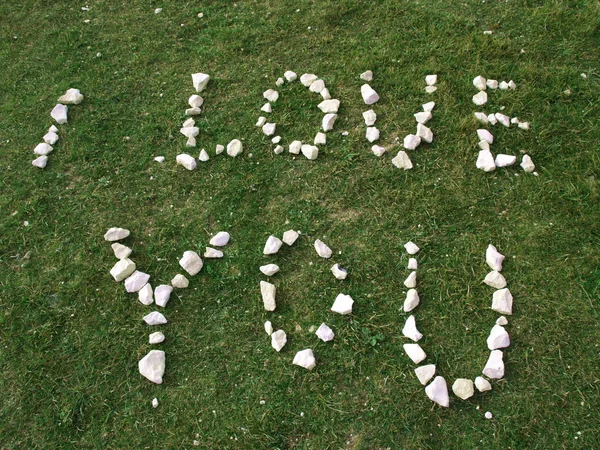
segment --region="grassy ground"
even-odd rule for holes
[[[455,448],[598,448],[600,415],[598,366],[600,271],[598,220],[600,8],[596,1],[448,2],[328,1],[87,2],[45,2],[1,2],[0,142],[0,392],[0,448],[192,448],[195,439],[201,448],[426,449]],[[506,376],[491,392],[462,401],[454,397],[448,410],[433,405],[426,397],[402,348],[403,303],[407,259],[402,245],[410,239],[419,245],[421,307],[416,312],[424,349],[450,385],[456,377],[477,377],[487,358],[485,338],[497,315],[489,309],[492,290],[480,284],[487,271],[482,255],[490,242],[508,255],[504,271],[515,298]],[[132,259],[159,285],[180,271],[177,261],[186,249],[202,249],[215,231],[229,230],[233,238],[222,261],[209,261],[187,289],[176,293],[165,310],[167,368],[164,385],[153,386],[137,373],[137,362],[150,348],[141,317],[150,311],[109,277],[114,258],[102,235],[111,225],[131,229]],[[265,90],[287,69],[318,74],[342,104],[339,119],[317,161],[272,155],[270,142],[254,126]],[[532,122],[531,132],[494,127],[494,151],[527,152],[536,162],[539,178],[513,168],[485,174],[475,169],[476,147],[472,78],[478,75],[517,82],[518,90],[491,94],[486,112],[499,110]],[[246,149],[240,158],[214,157],[192,174],[174,165],[175,155],[183,151],[185,139],[178,131],[192,87],[190,73],[210,72],[197,151],[240,137]],[[311,139],[320,128],[316,96],[294,85],[283,87],[273,115],[285,142]],[[69,123],[60,127],[61,138],[44,172],[31,167],[32,150],[52,123],[48,112],[68,87],[79,87],[86,97],[84,103],[69,110]],[[403,136],[414,130],[413,113],[432,98],[437,104],[431,123],[436,142],[411,153],[415,170],[402,172],[389,164]],[[369,153],[362,122],[359,73],[374,70],[373,86],[382,96],[375,109],[387,154],[380,160]],[[278,312],[265,313],[260,301],[258,265],[277,262]],[[291,228],[304,233],[296,245],[269,259],[261,254],[266,237]],[[310,243],[319,236],[338,253],[332,259],[350,269],[349,279],[339,283],[328,271],[332,262],[318,259]],[[276,355],[261,325],[268,319],[288,333],[288,346]],[[328,310],[338,292],[350,293],[356,301],[352,317],[336,316]],[[295,351],[312,346],[319,364],[311,373],[290,364]],[[337,334],[332,344],[319,343],[309,329],[327,320]],[[438,91],[430,97],[423,92],[425,74],[438,73]],[[163,166],[151,161],[158,154],[168,158]],[[149,404],[154,396],[162,403],[155,411]]]

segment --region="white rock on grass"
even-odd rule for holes
[[[484,91],[479,91],[479,93],[473,96],[472,99],[473,103],[479,106],[481,106],[487,103],[487,93]]]
[[[535,165],[529,155],[524,155],[521,162],[520,166],[522,167],[525,172],[530,173],[534,171],[535,169]]]
[[[376,103],[379,99],[379,97],[375,90],[371,88],[368,84],[365,84],[361,86],[361,93],[363,100],[365,104],[370,105]]]
[[[421,124],[426,124],[432,117],[432,113],[428,111],[422,111],[424,112],[419,112],[414,114],[414,116],[417,122]]]
[[[432,86],[436,84],[437,80],[437,75],[433,74],[429,75],[428,74],[425,78],[425,81],[427,85],[428,86]]]
[[[504,326],[508,324],[508,320],[504,316],[500,316],[496,321],[496,324],[499,325]]]
[[[227,245],[230,239],[230,235],[228,232],[220,231],[214,236],[209,241],[210,245],[220,247]]]
[[[276,123],[265,123],[262,127],[262,129],[263,133],[267,136],[272,136],[274,133],[275,135],[276,127]]]
[[[498,81],[496,80],[487,79],[486,82],[487,87],[488,87],[491,89],[497,89],[498,87]]]
[[[314,247],[316,251],[319,256],[326,259],[330,258],[332,254],[332,250],[323,242],[321,240],[317,239],[314,243]]]
[[[150,278],[150,275],[140,271],[136,270],[124,281],[124,285],[127,292],[130,293],[137,292],[145,286],[148,282]]]
[[[149,335],[149,344],[158,344],[164,342],[165,338],[165,335],[161,332],[154,332]]]
[[[280,239],[275,236],[271,235],[272,236],[269,236],[266,242],[264,247],[263,254],[266,255],[276,254],[279,250],[281,247],[283,243]]]
[[[329,342],[329,341],[333,340],[335,335],[332,329],[324,323],[322,323],[317,330],[315,334],[316,334],[318,338],[325,342]]]
[[[420,248],[415,244],[411,241],[410,241],[403,245],[405,249],[409,255],[413,255],[419,252]]]
[[[300,76],[300,81],[305,87],[309,87],[312,83],[318,79],[317,75],[311,74],[304,74]]]
[[[485,375],[489,378],[494,379],[499,379],[504,376],[504,372],[503,353],[501,350],[492,350],[490,354],[489,358],[482,372]]]
[[[187,121],[186,119],[182,125],[182,128],[187,128],[196,126],[195,125],[195,120],[192,118],[188,118]]]
[[[416,259],[414,258],[409,258],[408,264],[407,267],[410,270],[417,270],[418,268],[418,263]]]
[[[165,157],[163,156],[158,156],[154,158],[154,161],[161,163],[163,163],[165,161]]]
[[[422,385],[426,385],[431,379],[435,374],[436,368],[436,364],[428,364],[416,368],[414,371],[419,381]]]
[[[506,127],[510,127],[510,118],[507,116],[503,114],[499,113],[495,113],[496,120],[501,124]]]
[[[45,156],[39,156],[39,157],[32,161],[32,165],[35,167],[42,169],[46,167],[48,161],[48,157],[44,155]]]
[[[322,101],[320,104],[319,102],[318,108],[324,113],[337,113],[340,105],[340,101],[336,99],[330,99]]]
[[[508,347],[510,344],[510,338],[508,333],[503,326],[495,324],[492,328],[486,342],[489,349],[494,350]]]
[[[496,114],[490,114],[486,117],[488,118],[488,122],[492,125],[496,125],[498,121],[495,115]]]
[[[275,285],[264,281],[260,281],[261,296],[262,296],[264,308],[268,311],[274,311],[276,307],[276,289]]]
[[[411,311],[418,306],[420,301],[418,293],[416,289],[411,289],[407,292],[403,307],[404,312],[409,312]]]
[[[289,153],[294,154],[299,154],[301,150],[302,144],[302,142],[297,140],[291,142],[288,149]]]
[[[119,282],[122,281],[131,275],[136,270],[136,266],[134,262],[127,258],[118,261],[113,267],[110,271],[110,273],[113,277],[115,281]]]
[[[477,134],[479,141],[483,140],[489,143],[489,144],[493,144],[494,138],[493,136],[488,130],[484,129],[477,129]]]
[[[437,89],[437,87],[435,86],[426,86],[425,91],[430,94],[436,91]]]
[[[336,279],[341,280],[343,280],[347,278],[348,272],[343,268],[336,263],[330,269]]]
[[[165,352],[160,350],[151,350],[146,356],[139,361],[138,366],[140,374],[152,382],[158,384],[162,384],[165,367]]]
[[[275,144],[279,144],[280,143],[282,138],[280,137],[282,136],[275,136],[275,137],[271,139],[271,142]]]
[[[496,169],[496,167],[493,155],[490,150],[482,150],[478,153],[478,157],[476,163],[476,168],[483,170],[485,172],[490,172]],[[482,141],[487,142],[488,141]]]
[[[275,102],[277,101],[279,97],[279,93],[277,91],[272,89],[268,89],[263,93],[263,97],[268,101],[271,102]]]
[[[262,127],[266,122],[266,117],[262,116],[260,116],[257,121],[255,125],[255,126],[260,127]]]
[[[206,246],[205,251],[203,256],[206,258],[223,258],[223,252],[219,250],[215,249],[211,247],[207,247]]]
[[[340,293],[336,298],[331,308],[331,311],[344,315],[352,314],[352,309],[354,301],[351,296]]]
[[[277,79],[275,83],[278,87],[283,85],[285,83],[284,79],[280,77],[280,78]]]
[[[299,237],[299,233],[294,230],[289,230],[283,233],[283,242],[290,246],[294,244],[298,238]]]
[[[185,276],[181,274],[177,274],[171,281],[171,285],[175,288],[181,289],[186,288],[189,286],[189,281]]]
[[[311,145],[307,144],[303,144],[301,147],[301,151],[304,156],[309,160],[313,160],[317,159],[319,151],[318,147]]]
[[[367,82],[372,81],[373,77],[373,73],[371,70],[367,70],[360,75],[360,79]]]
[[[454,382],[452,386],[452,390],[456,396],[464,400],[466,400],[474,395],[474,386],[472,380],[463,378],[459,378]]]
[[[63,124],[67,123],[68,107],[62,104],[58,104],[52,109],[51,113],[51,117],[59,124]]]
[[[431,143],[433,140],[433,133],[431,129],[420,123],[418,123],[417,126],[417,134],[421,139],[421,140],[426,142],[427,143]]]
[[[502,90],[508,90],[509,86],[507,82],[503,81],[501,83],[500,81],[499,88]]]
[[[367,126],[371,126],[374,125],[377,119],[377,115],[373,109],[372,109],[362,113],[364,121]]]
[[[309,87],[309,91],[319,94],[324,88],[325,90],[325,84],[323,80],[319,79],[316,79]]]
[[[493,295],[492,304],[491,309],[502,314],[512,315],[512,310],[513,298],[511,293],[508,288],[504,288],[496,291]]]
[[[327,100],[331,99],[331,96],[329,91],[328,88],[324,88],[320,93],[320,94],[323,99],[323,100]]]
[[[237,139],[234,139],[228,143],[227,148],[227,154],[232,157],[236,157],[239,155],[243,152],[243,146],[241,141]]]
[[[59,130],[55,125],[51,125],[48,130],[48,132],[58,133],[59,131]]]
[[[143,319],[147,325],[157,325],[166,324],[167,320],[164,315],[157,311],[154,311],[143,317]]]
[[[505,256],[500,253],[493,245],[489,244],[486,250],[486,262],[491,269],[500,272],[502,271],[502,266]]]
[[[378,145],[373,145],[371,148],[372,153],[376,156],[381,157],[386,151],[386,149],[385,148]]]
[[[58,98],[58,102],[67,105],[78,105],[83,101],[84,97],[81,93],[79,89],[71,88],[65,92],[65,94]]]
[[[166,307],[171,295],[173,288],[172,286],[163,284],[156,287],[154,292],[155,302],[158,306],[162,307]]]
[[[524,130],[528,130],[530,129],[530,125],[529,122],[520,122],[518,125],[519,128]]]
[[[297,79],[297,75],[295,72],[287,70],[284,74],[285,79],[289,82],[295,81]]]
[[[113,243],[111,246],[112,249],[116,258],[120,260],[129,257],[132,252],[132,249],[119,243]]]
[[[222,145],[218,144],[215,149],[215,154],[218,155],[222,153],[225,149],[226,148]]]
[[[188,100],[188,104],[189,104],[191,108],[195,108],[203,106],[204,100],[201,96],[194,94],[195,95],[190,96]]]
[[[418,136],[413,134],[409,134],[404,138],[403,143],[404,148],[410,150],[414,150],[419,146],[421,142],[421,138]]]
[[[402,330],[403,335],[408,338],[416,342],[417,342],[424,336],[418,330],[416,326],[416,322],[415,317],[412,315],[408,317]]]
[[[371,143],[375,142],[375,141],[379,140],[380,136],[380,132],[379,131],[376,127],[372,126],[371,127],[367,127],[366,134],[366,139]]]
[[[193,137],[189,137],[186,142],[186,147],[191,148],[196,147],[196,139]]]
[[[437,376],[432,383],[425,388],[426,395],[430,398],[429,399],[443,407],[449,407],[449,398],[447,386],[445,379],[441,376]]]
[[[264,329],[267,334],[267,335],[271,336],[273,333],[273,327],[271,322],[270,321],[266,321],[264,324]]]
[[[195,108],[189,108],[185,110],[185,114],[188,116],[193,116],[201,114],[201,108],[197,107],[193,107]]]
[[[512,90],[516,89],[516,83],[512,80],[511,79],[508,83],[508,87]]]
[[[406,170],[409,170],[413,168],[413,165],[407,153],[403,151],[399,151],[397,155],[392,159],[392,164],[398,168]]]
[[[332,130],[336,121],[339,115],[331,113],[325,115],[322,120],[322,129],[326,132]]]
[[[474,116],[476,119],[484,124],[488,124],[489,122],[488,117],[485,113],[481,112],[476,112],[475,111]]]
[[[326,143],[326,134],[321,132],[318,132],[315,137],[314,140],[314,145],[325,145]]]
[[[194,157],[193,157],[188,154],[179,154],[176,158],[176,162],[188,170],[193,170],[197,167],[197,163]]]
[[[479,392],[484,392],[492,390],[492,387],[490,383],[484,378],[479,376],[475,378],[475,386]]]
[[[271,276],[278,272],[280,269],[278,265],[274,264],[269,264],[261,266],[260,266],[259,270],[265,275],[267,276]]]
[[[422,105],[422,108],[424,112],[430,112],[434,109],[435,105],[435,102],[432,101]]]
[[[487,274],[484,280],[483,279],[484,283],[494,288],[499,289],[506,287],[507,283],[505,278],[500,272],[493,270]]]
[[[179,265],[190,275],[193,276],[200,272],[203,266],[203,262],[199,255],[194,251],[189,250],[184,252],[182,257],[179,261]]]
[[[312,370],[316,365],[316,361],[313,353],[311,349],[307,349],[297,352],[293,360],[293,364],[302,367],[306,368],[308,370]]]
[[[487,411],[486,413],[485,411],[484,417],[489,420],[491,420],[493,418],[493,414],[489,411]]]
[[[58,140],[59,140],[59,135],[54,132],[48,131],[43,137],[44,142],[47,144],[52,145],[50,146],[55,145]]]
[[[50,145],[44,142],[39,144],[34,148],[34,152],[35,154],[43,156],[47,155],[53,151],[53,147]]]
[[[272,107],[270,103],[267,103],[261,107],[261,111],[268,113],[271,113],[272,111]]]
[[[487,80],[483,77],[481,76],[477,76],[477,77],[473,79],[473,84],[478,90],[482,91],[486,90],[487,84],[486,85]]]
[[[209,160],[210,158],[208,154],[205,149],[202,149],[199,155],[199,158],[198,158],[201,162],[205,162]]]
[[[146,305],[150,305],[154,302],[152,286],[148,283],[142,287],[143,288],[138,291],[139,300],[142,304]]]
[[[412,271],[406,279],[405,278],[404,285],[408,288],[415,288],[417,284],[417,273],[416,271]]]
[[[286,333],[282,330],[278,330],[276,331],[271,333],[271,346],[278,352],[284,347],[287,342],[287,338]]]
[[[416,364],[418,364],[426,358],[426,354],[420,346],[419,344],[404,344],[403,346],[404,350],[409,358]]]
[[[489,142],[488,142],[485,140],[480,140],[478,143],[479,148],[483,150],[490,150],[491,148]]]
[[[201,92],[204,90],[210,79],[210,77],[208,74],[200,73],[194,73],[196,74],[192,74],[192,77],[193,85],[197,92]]]

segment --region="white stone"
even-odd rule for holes
[[[377,115],[373,109],[372,109],[362,113],[364,121],[367,126],[371,126],[374,125],[377,119]]]
[[[347,279],[346,278],[348,274],[347,270],[343,268],[336,263],[330,269],[336,279],[341,280]]]
[[[488,122],[492,125],[496,125],[497,123],[498,122],[496,117],[495,114],[490,114],[487,116]]]
[[[496,320],[496,324],[499,325],[504,326],[508,324],[508,321],[506,317],[505,316],[501,316]]]
[[[429,381],[435,374],[436,368],[436,364],[429,364],[417,367],[414,371],[419,381],[422,385],[426,385]]]
[[[512,310],[513,298],[508,288],[504,288],[494,292],[493,297],[491,309],[502,314],[512,315]]]
[[[275,90],[271,89],[269,89],[263,93],[263,97],[270,102],[275,102],[277,101],[279,97],[279,93]]]
[[[196,147],[196,139],[193,137],[189,137],[186,142],[186,147],[191,148]]]
[[[266,333],[270,336],[273,334],[273,327],[271,322],[270,321],[266,321],[264,324],[264,329]]]
[[[528,130],[530,129],[530,125],[529,122],[520,122],[518,125],[519,128],[524,130]]]
[[[314,247],[316,251],[319,256],[326,259],[330,258],[332,254],[332,250],[323,242],[321,240],[317,239],[314,243]]]
[[[398,168],[406,170],[412,169],[413,165],[407,153],[403,151],[399,151],[397,155],[392,159],[392,164]]]
[[[142,287],[138,292],[139,300],[142,304],[146,305],[150,305],[154,302],[152,286],[148,283]]]
[[[324,323],[322,323],[317,330],[315,334],[316,334],[318,338],[325,342],[329,342],[329,341],[333,340],[335,335],[332,329]]]
[[[293,154],[299,154],[301,150],[302,144],[302,142],[297,140],[294,141],[289,144],[289,152]]]
[[[411,311],[418,306],[420,301],[418,293],[416,289],[411,289],[407,292],[403,307],[404,312],[409,312]]]
[[[435,105],[435,102],[432,101],[422,105],[423,111],[426,112],[430,112],[434,109]]]
[[[149,335],[149,343],[152,344],[156,344],[164,342],[165,338],[165,335],[161,332],[154,332]]]
[[[223,258],[223,252],[219,250],[215,249],[211,247],[207,247],[206,246],[205,251],[203,256],[206,258]]]
[[[496,168],[493,155],[490,150],[482,150],[478,153],[478,157],[476,163],[476,168],[480,169],[486,172],[494,171]],[[488,141],[483,141],[486,142]]]
[[[488,124],[489,122],[488,117],[485,113],[481,112],[476,112],[475,111],[474,116],[476,119],[484,124]]]
[[[297,75],[295,72],[287,70],[284,74],[285,79],[289,82],[295,81],[297,79]]]
[[[327,99],[329,100],[325,100],[318,104],[318,108],[324,113],[337,113],[340,105],[340,101],[336,99]]]
[[[308,159],[311,160],[315,160],[318,156],[319,151],[318,147],[311,145],[307,144],[303,144],[301,147],[301,151],[304,156]]]
[[[309,87],[312,83],[318,79],[317,75],[311,74],[304,74],[300,76],[300,81],[305,87]]]
[[[276,124],[274,123],[265,123],[262,127],[262,129],[263,133],[267,136],[271,136],[275,133],[276,129]]]
[[[191,108],[195,108],[203,106],[204,100],[201,96],[194,94],[195,95],[190,96],[188,100],[188,104],[189,104]]]
[[[489,79],[487,80],[486,81],[486,85],[491,89],[497,89],[498,87],[498,82],[497,80],[493,80]]]
[[[279,77],[276,81],[275,83],[278,87],[282,86],[285,82],[283,78]]]
[[[409,255],[413,255],[417,253],[420,249],[418,246],[411,241],[410,241],[403,245]]]
[[[516,89],[516,83],[512,80],[511,79],[508,83],[508,87],[511,89]]]
[[[408,276],[404,282],[404,284],[407,288],[411,289],[416,287],[417,283],[417,273],[416,271],[412,271],[409,276]]]
[[[421,139],[423,141],[430,143],[433,141],[433,132],[429,128],[424,125],[418,122],[417,127],[417,134]]]
[[[271,276],[278,272],[280,269],[278,265],[274,264],[269,264],[261,266],[260,265],[260,270],[263,274],[267,276]]]
[[[228,232],[220,231],[214,236],[209,241],[210,245],[220,247],[227,245],[230,239],[230,235]]]
[[[309,86],[309,90],[312,92],[319,94],[324,88],[325,90],[325,84],[323,80],[319,79],[317,79]]]
[[[294,230],[289,230],[285,232],[284,232],[282,241],[287,244],[289,246],[293,245],[298,238],[299,237],[299,233]]]
[[[410,270],[417,270],[418,266],[418,263],[416,259],[414,258],[409,258],[408,264],[407,267]]]
[[[143,317],[145,318],[142,319],[149,325],[157,325],[166,324],[167,320],[163,314],[157,311],[154,311]]]
[[[381,157],[386,151],[386,149],[385,148],[378,145],[373,145],[371,148],[371,150],[375,156]]]
[[[258,127],[262,127],[266,122],[266,117],[262,116],[260,116],[255,125]]]
[[[136,270],[126,279],[124,283],[126,291],[129,293],[137,292],[145,286],[148,282],[151,276],[141,271]]]
[[[331,311],[344,315],[352,314],[352,309],[354,301],[351,296],[340,293],[336,298],[331,308]]]
[[[473,96],[472,99],[473,103],[479,106],[481,106],[487,103],[487,93],[484,91],[479,91],[479,93]]]
[[[323,100],[327,100],[331,99],[331,95],[328,89],[329,88],[324,88],[320,93],[321,97],[322,95]]]
[[[435,86],[426,86],[425,90],[426,92],[431,94],[432,93],[436,91],[437,89],[437,87]]]
[[[521,162],[520,166],[522,167],[524,171],[530,173],[534,171],[535,169],[535,165],[532,160],[530,156],[526,155],[524,155]]]
[[[486,90],[487,84],[486,86],[486,81],[487,81],[484,77],[480,76],[477,76],[477,77],[473,79],[473,84],[478,90],[482,91]]]
[[[510,127],[510,117],[507,116],[501,113],[495,113],[495,117],[499,123],[506,127]]]
[[[325,145],[326,143],[326,134],[321,132],[318,132],[315,137],[314,140],[314,145]]]
[[[306,368],[308,370],[312,370],[316,365],[315,358],[311,349],[306,349],[301,351],[297,352],[293,360],[293,364],[299,366]]]
[[[195,120],[192,118],[188,118],[187,121],[186,119],[182,125],[183,128],[190,127],[194,127],[195,125]]]
[[[189,251],[185,251],[182,257],[179,261],[180,266],[189,274],[192,276],[196,275],[201,270],[203,266],[203,262],[199,255],[195,251],[191,251],[187,250]]]
[[[499,379],[504,376],[504,372],[503,353],[501,350],[492,350],[490,354],[489,358],[482,372],[485,375],[489,378],[494,379]]]
[[[58,104],[52,109],[51,113],[51,117],[59,124],[63,124],[67,123],[67,121],[68,107],[64,105],[60,104]]]
[[[197,165],[195,158],[187,154],[179,154],[176,158],[176,163],[191,171],[195,169]]]
[[[136,264],[128,258],[123,259],[118,261],[113,267],[110,271],[110,273],[113,277],[115,281],[119,282],[125,279],[135,272],[136,268]]]
[[[433,74],[432,75],[428,75],[425,77],[425,81],[428,86],[432,86],[436,84],[437,80],[437,75]]]
[[[505,258],[505,256],[500,253],[493,245],[489,244],[486,250],[486,262],[491,269],[500,272],[502,271],[502,264]]]
[[[154,398],[152,401],[152,406],[153,408],[157,408],[159,406],[159,402],[157,398]]]
[[[413,134],[409,134],[404,138],[403,143],[404,148],[409,150],[413,150],[417,148],[420,144],[422,139],[418,136]]]
[[[225,149],[226,148],[222,145],[218,144],[215,149],[215,154],[218,155],[222,153]]]
[[[83,101],[84,97],[80,92],[79,89],[69,88],[65,94],[58,98],[58,102],[67,105],[75,105],[79,104]]]
[[[120,260],[129,257],[132,251],[130,248],[119,243],[113,243],[111,246],[112,249],[116,258]]]
[[[154,158],[154,161],[161,163],[163,163],[165,161],[165,157],[163,156],[158,156]]]
[[[456,396],[464,400],[466,400],[474,395],[474,385],[472,380],[463,378],[459,378],[454,382],[452,386],[452,390]]]
[[[367,82],[372,81],[373,77],[373,73],[371,70],[367,70],[360,75],[360,79]]]
[[[210,77],[208,74],[200,73],[194,73],[196,74],[192,74],[193,85],[197,92],[201,92],[204,90],[210,79]]]
[[[424,112],[419,112],[414,114],[414,116],[417,122],[421,124],[426,124],[432,117],[432,113],[428,111],[422,111]]]
[[[158,13],[162,12],[162,8],[156,8],[154,12],[156,13],[154,14],[160,14]]]
[[[411,360],[416,364],[418,364],[426,358],[426,354],[420,346],[419,344],[404,344],[403,346],[404,350]]]
[[[509,87],[508,83],[504,82],[506,81],[501,81],[503,82],[500,82],[499,87],[502,90],[507,90]]]
[[[43,137],[43,139],[46,144],[53,145],[59,140],[59,135],[54,132],[48,131]]]
[[[180,129],[180,133],[189,138],[190,137],[196,137],[199,133],[199,128],[194,126],[190,126],[186,127],[183,127]]]
[[[491,412],[487,411],[486,413],[485,411],[484,417],[489,420],[491,420],[493,418],[493,414]]]
[[[202,149],[199,155],[199,158],[198,158],[201,162],[205,162],[209,160],[210,158],[208,154],[205,149]]]
[[[332,130],[336,121],[339,115],[331,113],[325,115],[322,120],[322,127],[325,132]]]
[[[270,236],[269,236],[266,242],[264,247],[263,254],[268,255],[277,253],[281,247],[283,243],[280,239],[272,235]]]
[[[475,378],[475,386],[479,392],[484,392],[492,390],[492,387],[490,383],[484,378],[479,376]]]
[[[275,137],[271,139],[271,142],[275,144],[279,144],[280,143],[282,138],[280,137],[282,136],[275,136]]]
[[[365,104],[370,105],[376,103],[379,99],[379,97],[375,90],[371,88],[368,84],[365,84],[361,86],[361,93],[363,100]]]
[[[437,376],[431,384],[425,388],[426,395],[430,398],[429,399],[443,407],[449,407],[449,398],[447,386],[445,379],[441,376]]]
[[[272,284],[264,281],[260,281],[260,285],[261,293],[265,310],[270,311],[274,311],[276,307],[276,287]]]
[[[51,125],[48,130],[48,132],[58,133],[59,131],[59,130],[55,125]]]
[[[489,142],[485,141],[486,140],[482,140],[478,142],[478,144],[479,148],[483,150],[490,150],[491,148]]]
[[[267,103],[261,107],[261,111],[268,113],[271,113],[272,111],[272,107],[270,103]]]
[[[483,280],[485,284],[494,288],[499,289],[506,287],[507,283],[505,278],[499,271],[493,270],[487,274],[484,280]]]
[[[182,288],[187,288],[189,285],[189,281],[185,276],[181,274],[177,274],[171,281],[171,285],[175,288],[184,289]]]
[[[169,285],[160,285],[156,287],[154,292],[155,302],[158,306],[165,307],[169,300],[171,294],[173,290],[173,287]]]
[[[503,326],[495,324],[492,328],[486,342],[489,349],[494,350],[508,347],[510,344],[510,338],[508,333]]]
[[[378,140],[380,136],[380,132],[379,131],[376,127],[372,126],[371,127],[367,127],[366,134],[366,139],[371,143],[372,143]]]
[[[189,108],[185,110],[185,114],[188,116],[193,116],[201,114],[201,108],[199,107],[195,107],[193,108]]]
[[[477,135],[480,141],[483,140],[487,141],[489,144],[493,144],[494,137],[493,136],[488,130],[484,129],[478,129],[477,131]]]
[[[416,326],[416,322],[415,317],[412,315],[408,317],[402,330],[403,335],[408,338],[416,342],[417,342],[424,336],[418,330]]]
[[[276,331],[271,333],[271,344],[274,349],[278,352],[284,347],[287,341],[287,337],[285,332],[282,330],[278,330]]]
[[[162,384],[165,367],[165,352],[160,350],[151,350],[146,356],[139,361],[138,366],[140,374],[142,375],[152,382],[158,384]]]
[[[43,156],[47,155],[53,151],[53,147],[50,145],[44,142],[37,145],[34,149],[34,153],[38,155]]]
[[[243,146],[241,141],[237,139],[234,139],[228,143],[227,148],[227,154],[232,157],[236,157],[239,155],[243,152]]]

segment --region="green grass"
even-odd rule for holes
[[[201,448],[506,449],[599,448],[598,299],[600,295],[599,118],[600,7],[597,1],[447,2],[348,1],[128,2],[91,1],[88,13],[79,9],[86,3],[33,1],[0,3],[0,209],[0,448],[192,448],[195,439]],[[508,256],[504,271],[515,298],[514,316],[508,319],[512,345],[505,353],[506,375],[490,392],[462,401],[451,395],[450,409],[434,406],[426,397],[402,348],[403,303],[407,258],[402,245],[410,239],[420,246],[418,327],[425,335],[421,344],[450,386],[456,377],[475,378],[487,360],[485,339],[498,314],[489,309],[492,290],[480,283],[487,272],[483,255],[490,242]],[[154,386],[138,374],[137,362],[151,347],[141,317],[150,311],[108,275],[115,258],[102,236],[111,225],[131,229],[132,259],[159,285],[181,271],[177,262],[186,249],[202,249],[216,231],[229,230],[233,238],[222,261],[209,261],[187,290],[176,291],[165,311],[167,368],[164,385]],[[318,74],[342,104],[338,121],[317,161],[273,155],[271,143],[254,125],[263,103],[262,93],[287,69]],[[484,110],[492,112],[505,105],[504,113],[532,122],[531,132],[495,127],[493,152],[530,153],[540,177],[512,168],[485,174],[475,169],[476,145],[472,79],[478,75],[517,82],[516,91],[494,92]],[[243,138],[245,153],[240,158],[214,157],[192,174],[173,164],[186,142],[179,129],[192,87],[190,73],[210,73],[196,151]],[[283,86],[272,115],[285,142],[311,139],[321,124],[317,97],[298,85]],[[72,108],[46,170],[31,168],[32,150],[52,123],[48,112],[68,87],[80,88],[85,102]],[[431,126],[436,141],[410,153],[416,169],[400,172],[390,164],[422,103],[437,101]],[[369,68],[376,73],[372,85],[382,97],[375,107],[386,153],[380,160],[372,155],[365,140],[359,74]],[[258,265],[279,263],[277,312],[265,313],[260,297]],[[303,231],[299,243],[271,258],[261,255],[266,238],[291,228]],[[268,319],[288,333],[288,344],[279,355],[272,350],[262,324]],[[356,302],[352,317],[336,316],[328,310],[338,292],[350,293]],[[295,352],[308,346],[314,349],[318,366],[311,373],[290,364]],[[319,343],[309,329],[325,321],[337,332],[333,343]],[[337,253],[330,262],[318,258],[311,246],[315,238],[323,238]],[[328,271],[334,261],[348,267],[351,276],[340,283]],[[423,92],[425,74],[439,75],[438,91],[430,96]],[[163,166],[151,161],[158,154],[168,158]],[[162,402],[156,411],[149,404],[154,396]]]

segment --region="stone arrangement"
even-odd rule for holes
[[[362,113],[366,128],[365,139],[371,144],[379,140],[380,136],[380,132],[375,125],[377,119],[377,115],[374,109],[370,109]],[[378,102],[380,98],[376,91],[368,84],[366,84],[373,80],[373,72],[369,70],[360,75],[360,80],[368,82],[361,86],[361,95],[365,104],[369,106]],[[381,157],[386,152],[385,148],[378,145],[372,145],[371,150],[376,157]]]
[[[78,89],[70,88],[58,99],[58,103],[52,110],[50,114],[59,126],[68,122],[68,105],[78,105],[83,101],[84,97]],[[48,162],[48,155],[53,151],[53,147],[59,139],[59,129],[53,124],[43,138],[43,142],[35,146],[34,153],[39,156],[31,162],[33,166],[41,169],[45,168]]]

